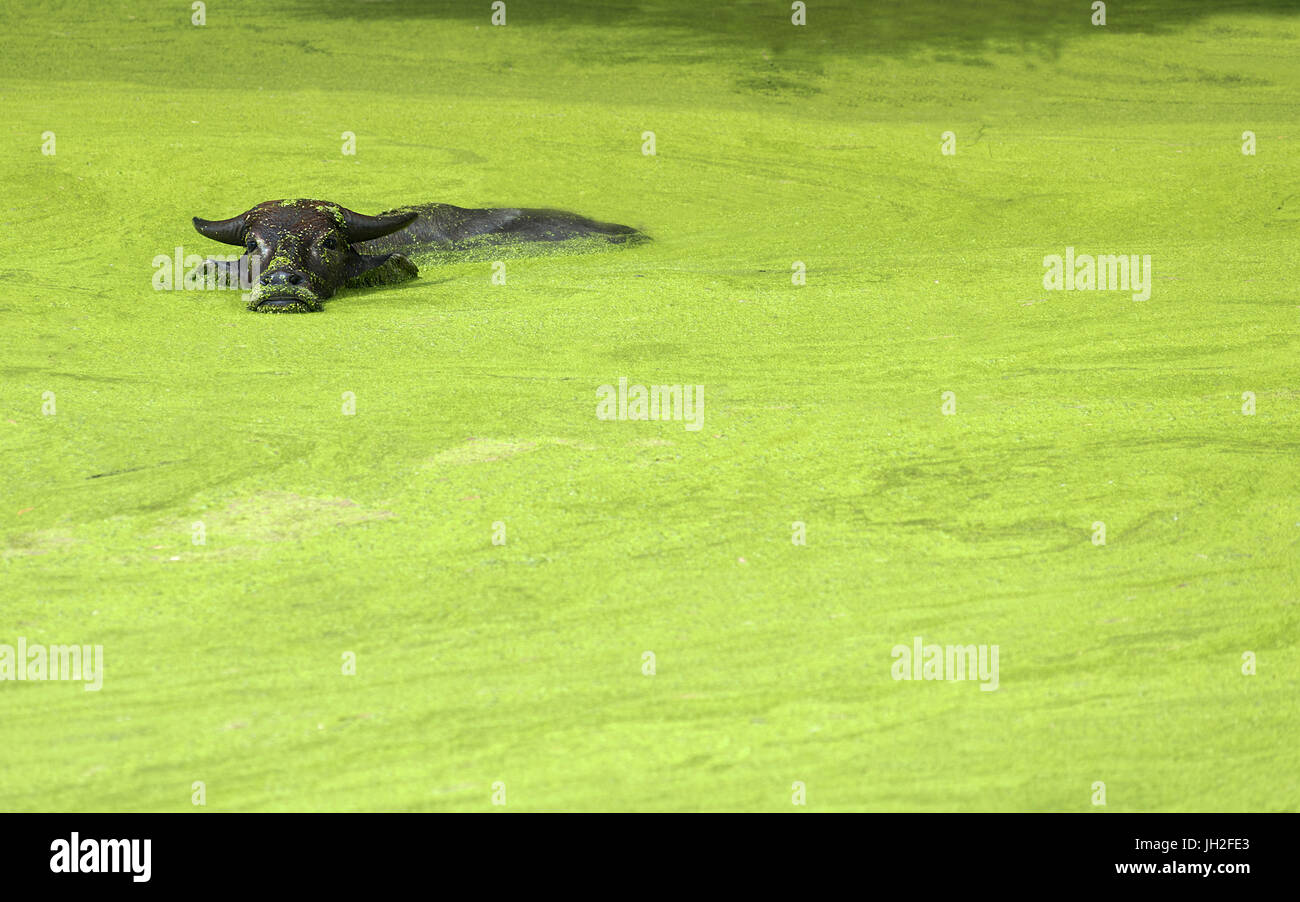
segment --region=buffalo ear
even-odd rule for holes
[[[414,211],[388,213],[375,216],[366,216],[345,208],[341,208],[350,243],[360,243],[391,234],[409,225],[418,217],[418,213]]]
[[[351,288],[366,287],[403,282],[418,277],[418,267],[402,254],[362,254],[354,252],[349,257],[345,277],[345,286]]]
[[[234,245],[243,245],[245,235],[247,211],[238,216],[218,221],[211,221],[194,217],[192,221],[197,231],[205,237],[224,243]]]

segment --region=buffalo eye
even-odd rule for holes
[[[322,247],[329,250],[334,250],[337,246],[337,241],[332,237],[327,237],[321,241]]]
[[[258,244],[256,240],[250,238],[246,243],[245,248],[246,252],[250,254],[256,253],[258,249]]]

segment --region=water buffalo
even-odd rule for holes
[[[415,278],[419,269],[405,256],[412,252],[524,241],[560,241],[583,238],[612,243],[627,243],[645,237],[634,228],[599,222],[564,211],[529,209],[468,209],[445,204],[428,204],[403,207],[373,216],[362,215],[334,203],[305,199],[266,201],[233,218],[216,221],[193,218],[194,227],[205,237],[245,249],[238,262],[209,260],[209,266],[259,275],[249,294],[248,309],[266,312],[313,312],[343,286],[356,287]]]

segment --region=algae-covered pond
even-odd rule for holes
[[[0,646],[102,646],[101,688],[69,680],[0,680],[0,810],[191,811],[199,782],[208,810],[491,810],[502,789],[508,810],[790,810],[801,783],[807,810],[1093,810],[1102,783],[1107,810],[1294,810],[1300,807],[1300,293],[1300,17],[1285,4],[1112,3],[1106,26],[1091,25],[1087,3],[808,3],[807,25],[793,26],[788,2],[510,2],[504,27],[482,3],[210,1],[199,26],[188,3],[22,3],[0,9]],[[645,230],[652,242],[604,251],[426,257],[416,282],[339,294],[319,314],[258,315],[233,292],[156,290],[157,258],[229,252],[193,231],[191,217],[228,218],[265,199],[319,197],[367,213],[420,202],[561,208]],[[899,679],[899,649],[913,644],[997,649],[997,680]],[[1048,256],[1150,258],[1150,279],[1125,291],[1050,288]],[[696,420],[598,418],[604,385],[687,389]]]

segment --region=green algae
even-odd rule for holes
[[[791,783],[805,783],[809,810],[1093,810],[1093,783],[1106,782],[1109,810],[1294,810],[1300,806],[1298,524],[1295,251],[1297,22],[1294,16],[1131,7],[1102,30],[1059,5],[911,4],[848,21],[852,4],[811,4],[805,30],[763,4],[625,3],[623,18],[590,6],[532,3],[497,30],[469,11],[434,15],[429,4],[268,3],[193,29],[169,2],[119,9],[34,3],[0,9],[4,230],[17,239],[1,273],[0,641],[103,643],[105,687],[0,682],[0,809],[189,811],[193,780],[207,783],[208,810],[489,810],[493,782],[506,782],[510,809],[791,810]],[[153,292],[149,261],[195,239],[188,217],[289,194],[336,198],[361,211],[410,202],[557,207],[643,227],[656,240],[623,254],[484,247],[440,257],[396,290],[344,292],[322,317],[248,317],[234,292]],[[1156,288],[1145,304],[1118,293],[1043,291],[1041,258],[1067,248],[1152,254]],[[999,643],[1002,688],[892,680],[890,649],[919,635],[936,643]],[[705,427],[596,419],[597,387],[619,381],[707,386]],[[285,51],[284,20],[322,53]],[[343,129],[358,134],[356,156],[338,153]],[[495,284],[491,264],[509,253],[508,279]],[[44,131],[58,134],[57,156],[39,153]],[[1244,130],[1259,136],[1256,156],[1240,153]]]

